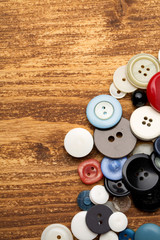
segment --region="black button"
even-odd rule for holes
[[[107,232],[110,231],[110,226],[109,228],[108,220],[111,214],[113,213],[109,207],[99,204],[101,205],[97,205],[89,209],[86,216],[86,223],[89,229],[93,232],[98,234],[102,234]]]
[[[132,99],[131,97],[132,101],[132,102],[135,107],[139,107],[144,106],[147,102],[147,97],[146,92],[145,92],[142,90],[137,90],[133,92],[132,95]]]
[[[130,194],[129,190],[127,189],[122,180],[123,179],[116,181],[112,181],[106,178],[104,180],[104,185],[107,191],[112,195],[118,197],[126,196]]]
[[[126,185],[130,190],[131,192],[142,193],[142,194],[150,191],[156,186],[159,180],[159,177],[155,170],[151,160],[149,156],[145,154],[136,154],[132,156],[124,163],[123,170],[122,169],[123,174],[123,178]]]

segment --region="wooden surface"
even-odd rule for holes
[[[93,133],[93,128],[88,122],[85,115],[85,110],[88,102],[95,96],[101,94],[108,94],[114,71],[121,65],[125,65],[132,56],[141,52],[150,53],[157,57],[160,46],[160,33],[159,29],[160,9],[160,4],[159,0],[46,0],[0,0],[0,7],[0,129],[0,196],[0,240],[39,240],[44,227],[53,223],[65,224],[69,229],[72,217],[80,210],[76,202],[77,195],[82,190],[90,189],[94,186],[83,185],[77,173],[77,167],[84,159],[74,159],[65,152],[63,145],[64,136],[69,130],[75,127],[83,127]],[[129,220],[129,227],[135,230],[143,223],[151,222],[160,225],[160,211],[153,213],[144,213],[139,211],[132,206],[126,214]],[[120,100],[123,108],[123,116],[129,119],[133,109],[129,94],[124,99]],[[101,162],[102,156],[95,148],[85,159],[96,158]],[[102,180],[99,184],[103,184]]]

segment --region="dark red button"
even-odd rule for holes
[[[98,182],[101,178],[102,180],[103,175],[101,170],[101,166],[99,162],[97,160],[93,159],[88,159],[90,160],[86,160],[81,163],[78,168],[78,172],[81,179],[83,183],[88,184],[92,184]]]
[[[147,97],[149,102],[153,108],[159,112],[160,112],[160,72],[159,72],[155,74],[150,80],[147,87]]]

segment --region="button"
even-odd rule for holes
[[[154,142],[153,147],[154,145],[154,150],[157,155],[160,156],[160,135]]]
[[[125,163],[122,171],[123,173],[123,177],[127,187],[131,189],[131,191],[133,191],[141,193],[149,191],[153,189],[157,184],[159,180],[159,176],[158,175],[155,171],[150,158],[148,155],[144,154],[138,154],[131,156]]]
[[[105,177],[104,184],[104,185],[107,191],[112,195],[118,197],[126,196],[130,194],[130,191],[127,189],[122,180],[116,181],[112,181],[106,178]]]
[[[95,238],[98,235],[94,233],[87,227],[85,219],[86,219],[86,217],[87,211],[82,211],[78,213],[73,217],[73,218],[71,222],[71,230],[73,234],[77,239],[84,240],[91,240]]]
[[[116,87],[121,91],[126,93],[130,93],[136,90],[136,87],[131,84],[128,80],[126,76],[126,65],[124,66],[122,66],[117,69],[114,73],[113,77],[113,81]]]
[[[121,212],[116,212],[112,214],[109,218],[109,225],[112,231],[119,232],[123,231],[127,226],[128,224],[128,220],[125,214]]]
[[[99,240],[118,240],[119,239],[117,234],[112,231],[110,231],[104,234],[101,234],[99,238]]]
[[[141,143],[137,145],[136,146],[133,151],[132,154],[133,155],[137,154],[142,153],[149,155],[153,152],[153,143],[148,142],[146,143]]]
[[[142,90],[138,89],[139,90],[134,91],[132,95],[132,99],[131,97],[132,102],[135,107],[139,107],[144,106],[147,102],[147,97],[146,93]]]
[[[102,179],[103,175],[101,169],[101,164],[95,159],[88,159],[90,160],[86,160],[81,163],[80,164],[78,168],[78,172],[81,179],[83,183],[88,184],[92,184],[97,182]]]
[[[59,240],[57,239],[66,240],[73,240],[73,237],[69,229],[65,226],[61,224],[52,224],[48,226],[47,226],[42,233],[41,238],[41,240]]]
[[[109,195],[104,186],[100,185],[95,185],[97,186],[94,186],[91,190],[89,195],[91,200],[94,204],[104,204],[108,201],[109,197]]]
[[[153,165],[158,172],[159,174],[160,172],[160,157],[154,152],[153,152],[150,157],[151,157],[151,158]]]
[[[102,234],[107,232],[110,231],[110,228],[108,224],[108,220],[112,213],[111,209],[104,205],[95,205],[95,206],[89,209],[86,216],[86,223],[88,227],[91,231],[96,233],[98,234]]]
[[[129,210],[131,206],[131,200],[129,196],[124,196],[126,197],[114,197],[113,200],[113,204],[116,210],[124,213],[125,212]]]
[[[119,234],[119,240],[134,240],[134,238],[135,232],[131,229],[128,228],[126,229],[120,233]]]
[[[113,201],[107,201],[105,204],[106,206],[110,208],[112,212],[116,212],[117,211],[114,206],[112,202]]]
[[[77,199],[78,206],[79,206],[81,210],[87,211],[89,209],[95,205],[91,202],[89,195],[90,191],[89,190],[85,190],[85,191],[80,192]]]
[[[79,158],[83,157],[87,155],[92,151],[93,145],[93,138],[89,131],[85,130],[87,129],[79,128],[75,128],[71,130],[66,134],[64,141],[64,145],[65,149],[68,153],[69,154],[74,157]]]
[[[139,227],[135,233],[135,237],[134,240],[152,240],[150,239],[159,240],[160,238],[160,227],[158,225],[150,223],[146,223],[148,224],[144,224]]]
[[[160,119],[160,114],[151,107],[149,106],[142,106],[144,107],[137,108],[132,114],[130,118],[130,124],[132,131],[135,135],[138,138],[142,140],[147,141],[151,140],[157,137],[160,133],[160,123],[159,125]]]
[[[152,76],[157,73],[160,69],[159,63],[157,59],[153,56],[149,54],[146,54],[142,53],[132,57],[129,61],[126,68],[126,74],[127,78],[130,82],[130,83],[134,85],[135,87],[144,89],[147,88],[148,83]]]
[[[147,87],[147,94],[148,100],[150,104],[153,108],[159,112],[160,112],[160,72],[159,72],[155,74],[150,80]]]
[[[158,56],[158,60],[160,63],[160,51],[159,49]]]
[[[121,91],[118,89],[116,87],[113,82],[110,86],[109,91],[111,95],[112,96],[117,99],[121,99],[121,98],[125,97],[126,93]]]
[[[136,144],[137,139],[135,137],[132,133],[130,129],[129,122],[127,119],[123,118],[122,118],[120,122],[113,128],[108,130],[103,130],[95,129],[94,136],[95,145],[100,152],[104,155],[110,158],[123,158],[123,157],[128,155],[134,148]]]
[[[105,129],[110,128],[114,126],[120,121],[122,114],[122,109],[121,105],[118,100],[113,97],[109,95],[100,95],[95,97],[88,103],[86,111],[87,117],[90,123],[94,126],[101,129]]]
[[[101,163],[101,169],[104,176],[109,179],[115,181],[115,180],[119,180],[122,179],[122,170],[123,166],[127,159],[126,157],[119,159],[116,160],[105,157],[104,157]]]

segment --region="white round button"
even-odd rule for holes
[[[98,118],[102,120],[105,120],[111,117],[114,111],[113,106],[108,102],[103,101],[99,103],[98,103],[95,108],[95,113]],[[106,110],[107,108],[107,112]]]
[[[111,95],[117,99],[121,99],[121,98],[125,97],[126,93],[121,91],[118,89],[116,87],[113,82],[110,86],[109,91]]]
[[[119,67],[114,73],[113,78],[114,85],[118,88],[116,89],[118,89],[123,92],[128,93],[135,91],[137,88],[131,84],[128,80],[126,76],[126,65],[124,66]]]
[[[149,155],[153,152],[153,143],[148,142],[146,143],[141,143],[136,146],[132,153],[132,155],[143,153]]]
[[[54,224],[50,225],[43,230],[45,231],[43,231],[41,236],[41,240],[73,240],[73,237],[69,229],[65,226],[61,224]]]
[[[73,234],[77,239],[82,240],[91,240],[95,238],[98,234],[93,233],[87,226],[86,223],[86,219],[85,221],[86,217],[87,211],[82,211],[78,213],[73,217],[73,218],[71,222],[71,230]]]
[[[89,154],[91,151],[93,147],[94,141],[93,143],[93,138],[89,131],[85,130],[87,129],[79,128],[75,128],[71,130],[66,134],[64,141],[64,146],[66,150],[71,156],[79,158],[83,157]]]
[[[111,231],[108,232],[104,234],[101,234],[99,238],[99,240],[118,240],[119,239],[117,234],[115,232]]]
[[[147,141],[151,140],[159,136],[160,132],[160,114],[151,107],[149,106],[144,106],[136,109],[132,114],[130,120],[130,126],[132,131],[136,137],[142,140]]]
[[[93,187],[90,191],[90,192],[89,196],[91,201],[95,204],[104,204],[108,201],[109,197],[109,195],[104,186],[100,185],[97,185]]]
[[[120,232],[124,230],[127,226],[128,224],[128,220],[125,214],[121,212],[116,212],[112,214],[109,218],[109,222],[108,222],[111,229],[112,230],[116,232]]]

